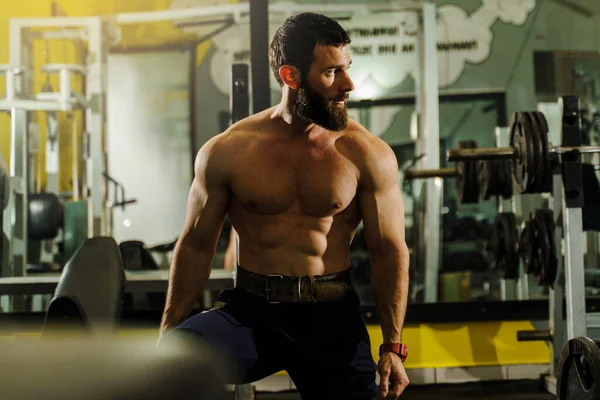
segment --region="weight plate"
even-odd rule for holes
[[[510,192],[511,187],[508,186],[512,184],[512,175],[509,167],[507,170],[506,165],[512,161],[508,160],[495,160],[494,166],[493,173],[496,178],[495,183],[496,187],[495,191],[497,196],[500,196],[506,199],[510,198],[512,195]]]
[[[534,272],[531,279],[540,286],[546,286],[548,283],[548,279],[552,278],[549,274],[549,255],[551,250],[550,247],[550,237],[545,219],[543,216],[544,210],[537,209],[531,214],[531,223],[532,227],[534,248],[533,250],[535,261]]]
[[[555,228],[552,211],[544,209],[545,210],[537,210],[537,218],[539,221],[543,221],[543,225],[545,230],[544,234],[546,239],[547,245],[544,249],[544,284],[550,286],[554,286],[557,272],[558,260],[556,256],[555,236]]]
[[[539,285],[541,272],[541,268],[539,263],[538,250],[538,246],[539,240],[537,227],[534,219],[530,219],[528,222],[528,228],[529,248],[527,249],[528,259],[527,274],[531,277],[532,281]]]
[[[548,285],[549,273],[548,265],[549,267],[550,238],[547,231],[546,223],[544,217],[540,215],[539,210],[536,210],[533,223],[535,240],[535,252],[537,260],[537,266],[538,264],[537,273],[533,277],[534,281],[540,286],[544,286]]]
[[[530,186],[527,193],[533,194],[536,193],[540,193],[543,186],[543,178],[544,170],[542,136],[540,132],[541,127],[539,125],[536,118],[529,112],[523,112],[524,122],[522,126],[526,129],[522,132],[529,137],[529,141],[532,145],[532,156],[533,164],[530,165],[528,176],[530,181]]]
[[[518,130],[517,113],[514,113],[510,125],[510,147],[514,148],[516,153],[515,158],[511,160],[512,162],[512,169],[514,178],[517,185],[521,191],[524,184],[526,177],[524,174],[524,168],[527,156],[527,148],[521,148],[522,143],[518,142],[517,139],[519,137]]]
[[[456,181],[456,186],[459,202],[462,204],[468,204],[477,203],[479,200],[479,189],[478,168],[477,161],[462,161],[456,163],[456,167],[458,174]],[[474,141],[458,141],[458,148],[476,148],[477,146]]]
[[[491,270],[498,271],[499,269],[499,252],[501,251],[500,240],[499,224],[495,221],[492,225],[489,231],[487,239],[485,243],[485,249],[486,257],[488,261],[488,265]]]
[[[538,209],[529,214],[529,219],[523,223],[523,227],[519,239],[519,253],[522,260],[524,269],[534,282],[541,286],[553,286],[556,279],[558,261],[556,257],[555,235],[555,229],[552,211],[545,209]]]
[[[548,193],[552,191],[552,174],[550,162],[550,151],[548,139],[548,134],[549,132],[547,122],[543,113],[536,111],[532,113],[537,120],[540,125],[540,131],[542,134],[542,143],[544,151],[543,153],[544,157],[544,179],[542,191],[544,193]]]
[[[510,239],[509,237],[510,233],[506,228],[506,226],[503,214],[499,214],[497,218],[495,223],[498,227],[499,235],[500,238],[498,254],[499,262],[499,270],[500,276],[504,279],[512,279],[511,271],[510,266],[508,260],[508,248],[507,243]]]
[[[478,172],[480,195],[480,200],[487,200],[492,197],[497,196],[507,199],[511,198],[513,194],[512,187],[512,175],[510,170],[511,160],[491,159],[489,160],[482,160],[478,162]]]
[[[504,232],[504,239],[505,263],[507,272],[505,275],[505,279],[518,279],[519,273],[518,235],[516,221],[516,216],[512,213],[501,213],[501,221]]]
[[[544,114],[538,111],[535,111],[531,113],[536,119],[540,126],[540,130],[543,134],[542,136],[542,140],[544,160],[544,178],[543,184],[542,193],[552,193],[552,175],[550,150],[548,138],[549,130],[546,118],[545,118]]]
[[[509,199],[513,196],[514,192],[513,185],[513,176],[511,172],[511,168],[512,164],[511,160],[501,160],[502,164],[502,169],[501,167],[502,172],[503,182],[502,180],[503,191],[502,195],[504,199]]]
[[[511,175],[506,175],[505,162],[508,160],[493,160],[495,161],[494,165],[493,174],[496,177],[495,182],[496,187],[494,191],[496,192],[496,196],[506,198],[506,192],[507,180],[512,179]]]
[[[534,144],[530,135],[531,127],[527,118],[520,112],[515,112],[511,122],[510,144],[516,151],[516,156],[513,160],[513,176],[519,188],[520,193],[529,193],[533,182],[533,174],[535,170],[536,159],[534,153]]]
[[[538,112],[527,112],[526,115],[528,117],[533,129],[531,133],[535,144],[535,152],[537,161],[536,168],[536,174],[534,178],[534,185],[532,189],[532,193],[544,193],[548,191],[547,188],[549,180],[548,175],[550,172],[547,133],[544,129],[544,125],[541,123]]]
[[[525,113],[520,113],[522,117],[521,128],[521,133],[529,146],[528,161],[526,165],[527,186],[524,193],[535,193],[535,181],[537,173],[538,163],[539,163],[538,158],[539,152],[537,147],[538,143],[534,134],[532,134],[533,128],[529,119]]]
[[[521,232],[519,238],[519,252],[525,273],[532,277],[532,279],[536,281],[540,274],[540,268],[537,256],[537,244],[536,227],[534,222],[533,213],[531,213],[530,218],[523,223]]]
[[[487,200],[492,197],[496,195],[496,190],[494,190],[496,185],[496,174],[493,173],[494,170],[493,165],[493,160],[482,160],[478,162],[478,176],[479,182],[480,196],[481,200]]]
[[[508,199],[512,197],[512,174],[510,169],[511,161],[498,159],[499,160],[494,160],[493,169],[492,173],[496,178],[494,182],[495,187],[494,190],[495,195],[503,197],[504,199]]]
[[[539,240],[538,249],[538,257],[541,268],[540,279],[539,283],[543,286],[548,285],[548,281],[550,280],[550,265],[549,265],[551,246],[550,240],[551,240],[546,220],[544,216],[544,212],[541,210],[536,210],[535,216],[538,229],[538,236]]]
[[[500,277],[509,280],[518,279],[519,255],[517,251],[518,244],[517,237],[518,235],[515,216],[511,213],[500,213],[496,218],[490,230],[485,247],[490,269],[497,271]]]
[[[545,222],[549,239],[548,262],[546,269],[546,275],[547,273],[546,281],[549,286],[554,286],[556,278],[558,266],[557,250],[556,245],[555,230],[555,226],[553,212],[550,210],[543,210],[542,216],[545,218]]]
[[[494,178],[493,180],[494,184],[493,192],[495,196],[502,196],[504,191],[503,187],[503,183],[504,183],[506,179],[504,176],[503,164],[503,160],[493,160],[491,174]]]
[[[533,113],[537,116],[540,123],[544,132],[548,133],[549,131],[549,127],[546,119],[544,114],[542,112],[538,111],[533,111]]]
[[[467,199],[467,201],[462,204],[475,203],[479,203],[479,192],[480,194],[479,186],[477,165],[477,161],[471,161],[470,163],[471,179],[470,177],[469,185],[471,186],[470,195]],[[477,148],[477,142],[471,140],[466,142],[469,148]]]
[[[531,185],[527,193],[538,193],[543,185],[540,180],[543,176],[543,152],[541,135],[539,131],[541,128],[537,122],[537,119],[529,112],[523,112],[524,119],[526,122],[522,125],[525,129],[523,133],[530,137],[530,141],[533,145],[533,157],[534,161],[533,168],[528,169],[531,173],[529,173]]]
[[[558,400],[591,400],[600,399],[600,350],[598,347],[598,342],[586,337],[578,337],[569,340],[564,347],[558,362],[556,374],[557,378],[557,384],[556,391]]]
[[[489,192],[489,178],[490,180],[489,171],[489,165],[488,160],[482,160],[477,163],[478,169],[478,176],[480,192],[480,196],[481,200],[488,200],[491,196]]]

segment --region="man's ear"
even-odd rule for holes
[[[279,74],[284,84],[293,89],[298,89],[301,82],[301,75],[299,70],[295,67],[289,65],[285,65],[279,68]]]

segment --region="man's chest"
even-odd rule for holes
[[[290,211],[295,211],[317,217],[334,215],[345,209],[353,200],[356,194],[358,182],[358,172],[353,163],[334,149],[328,148],[302,150],[280,147],[262,148],[258,147],[240,156],[235,165],[230,187],[235,197],[252,212],[262,214],[274,214]]]

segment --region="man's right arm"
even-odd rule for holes
[[[161,337],[186,319],[194,303],[200,298],[203,293],[205,285],[209,278],[213,259],[216,251],[217,244],[227,211],[230,194],[228,186],[227,168],[224,164],[228,158],[223,155],[222,137],[215,137],[205,144],[199,152],[195,160],[194,171],[195,175],[189,194],[186,218],[182,234],[175,246],[170,271],[170,275],[165,307],[161,323],[160,331]]]

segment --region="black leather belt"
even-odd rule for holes
[[[248,271],[238,266],[236,278],[236,286],[264,298],[270,303],[296,303],[336,301],[341,299],[354,289],[351,268],[338,273],[332,274],[313,276],[286,276],[277,274],[263,275]]]

